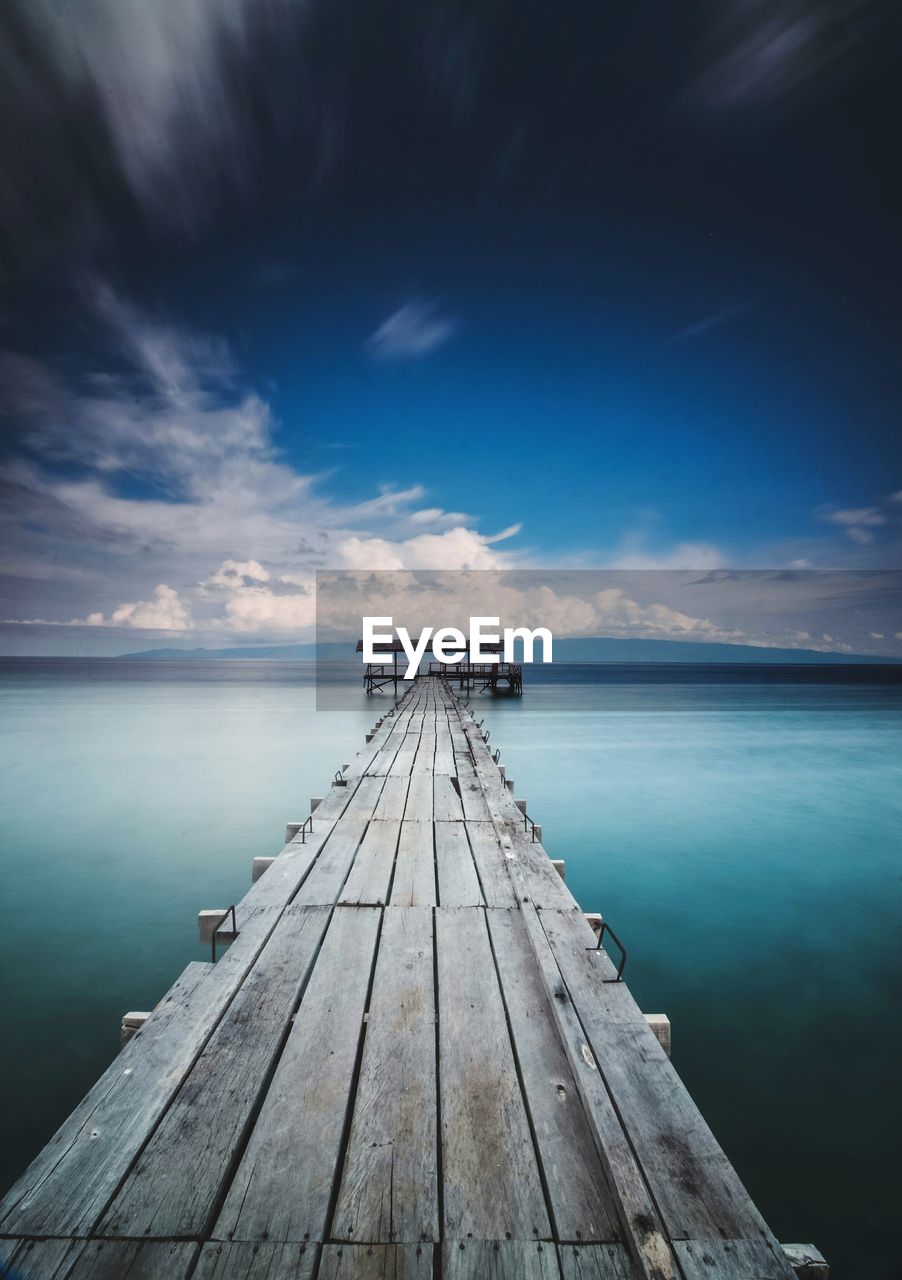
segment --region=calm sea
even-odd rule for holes
[[[568,883],[585,910],[603,910],[630,950],[626,977],[644,1009],[672,1017],[675,1064],[780,1239],[818,1244],[841,1279],[884,1280],[898,1275],[900,994],[900,923],[902,903],[902,686],[872,681],[813,683],[800,671],[777,682],[753,675],[659,667],[654,670],[586,668],[529,679],[522,701],[481,699],[480,711],[553,856],[566,858]],[[208,957],[196,940],[196,910],[230,904],[248,889],[252,856],[278,852],[286,821],[306,815],[310,796],[322,794],[335,768],[352,758],[374,718],[374,701],[352,686],[338,708],[317,712],[309,668],[256,661],[152,663],[111,661],[0,661],[0,865],[5,893],[1,926],[4,1131],[0,1182],[12,1181],[117,1052],[121,1013],[152,1006],[189,960]]]

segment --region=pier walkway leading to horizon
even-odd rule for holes
[[[793,1271],[628,991],[513,797],[478,725],[442,679],[423,677],[379,724],[365,747],[236,907],[237,936],[215,963],[192,963],[0,1205],[0,1262],[27,1280],[220,1280],[627,1280],[638,1277],[792,1280]]]

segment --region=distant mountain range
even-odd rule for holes
[[[603,637],[554,640],[555,663],[673,663],[792,664],[873,664],[898,663],[897,659],[872,655],[839,654],[800,649],[781,649],[731,644],[644,639],[619,639]],[[317,645],[311,643],[278,646],[249,646],[218,649],[196,648],[161,648],[119,655],[124,660],[172,661],[230,659],[250,659],[292,662],[310,662],[318,657]],[[359,661],[349,644],[329,643],[319,646],[319,658],[331,661]]]

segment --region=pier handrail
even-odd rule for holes
[[[237,926],[236,907],[233,903],[224,913],[221,919],[212,932],[211,943],[212,957],[212,962],[216,963],[216,948],[217,936],[225,921],[230,913],[232,917],[233,935],[237,936],[238,932]]]
[[[619,938],[604,918],[602,918],[596,946],[592,949],[598,951],[602,949],[602,942],[606,932],[610,935],[621,954],[620,964],[617,968],[616,977],[612,979],[609,978],[602,981],[607,982],[618,982],[621,980],[627,959],[627,952]]]

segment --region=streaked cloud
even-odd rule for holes
[[[720,327],[742,314],[749,308],[744,304],[737,304],[714,312],[699,319],[680,330],[667,339],[667,344],[674,344],[683,342],[704,334]]]
[[[365,350],[372,359],[382,362],[419,359],[446,344],[457,333],[458,321],[441,313],[435,303],[417,300],[406,303],[383,320],[365,343]]]

